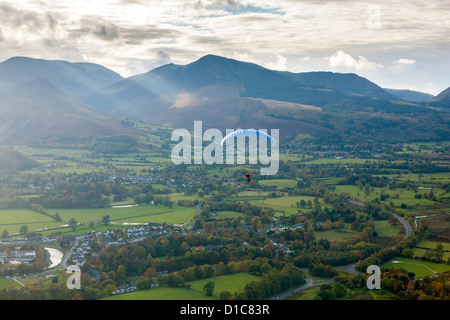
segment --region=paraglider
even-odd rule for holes
[[[245,135],[250,135],[263,136],[267,138],[273,145],[275,145],[275,141],[271,136],[264,132],[259,130],[249,129],[245,129],[247,130],[237,130],[225,136],[221,141],[221,146],[227,140],[236,136]]]
[[[247,173],[243,175],[247,178],[247,180],[250,184],[251,179],[249,178],[251,177],[255,174],[253,173],[251,174]]]

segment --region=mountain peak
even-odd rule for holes
[[[427,102],[430,104],[430,105],[440,107],[450,108],[450,87],[440,93],[434,98]]]
[[[207,54],[196,61],[196,62],[205,61],[225,61],[230,60],[230,59],[220,56],[212,54]]]

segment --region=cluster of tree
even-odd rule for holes
[[[347,294],[348,288],[342,284],[338,282],[337,282],[332,285],[328,284],[324,284],[320,286],[319,292],[314,298],[314,300],[334,300],[337,298],[342,298],[346,296]],[[353,284],[351,283],[347,285],[353,286]]]
[[[106,154],[124,154],[133,152],[137,151],[138,138],[126,135],[119,135],[121,136],[100,137],[94,138],[91,144],[91,149],[97,154],[101,153]]]
[[[381,246],[370,242],[373,240],[374,228],[373,223],[370,219],[365,227],[362,231],[343,241],[330,243],[325,241],[313,241],[301,249],[299,248],[293,259],[294,264],[299,267],[303,268],[307,267],[311,264],[316,265],[321,264],[335,266],[340,265],[344,265],[362,260],[381,250]]]
[[[110,206],[110,200],[108,197],[104,197],[100,194],[92,190],[86,193],[66,194],[55,193],[51,194],[45,194],[35,198],[31,198],[30,202],[38,204],[46,208],[70,209],[77,208],[105,208]]]
[[[404,249],[411,249],[416,246],[420,239],[424,231],[424,227],[418,227],[420,228],[415,228],[409,238],[401,241],[392,247],[382,249],[370,255],[364,259],[357,262],[355,267],[357,271],[365,272],[370,265],[381,265],[385,262],[397,256],[401,255]]]
[[[312,263],[308,265],[308,269],[311,275],[317,277],[332,278],[336,276],[338,276],[338,272],[333,268],[329,265],[325,265],[321,263],[319,264],[312,264]]]
[[[397,296],[402,299],[411,300],[450,300],[450,273],[442,273],[434,277],[426,277],[413,280],[416,275],[401,268],[382,268],[381,279],[381,289],[385,290]]]
[[[230,298],[237,300],[243,299],[248,300],[262,300],[288,290],[292,288],[306,283],[304,273],[291,263],[287,263],[281,268],[272,268],[269,272],[264,274],[260,279],[247,283],[242,292],[234,295]]]

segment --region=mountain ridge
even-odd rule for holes
[[[272,70],[259,65],[213,55],[207,55],[186,65],[167,64],[140,74],[125,78],[103,66],[89,63],[14,57],[0,64],[0,96],[1,100],[0,117],[0,143],[26,143],[53,134],[71,134],[87,136],[123,134],[138,135],[136,130],[118,125],[122,118],[172,127],[192,128],[194,120],[202,120],[205,128],[217,128],[222,129],[244,127],[267,128],[280,128],[282,135],[295,140],[297,136],[306,134],[315,137],[357,135],[362,139],[420,139],[425,125],[434,121],[440,125],[427,130],[424,138],[441,137],[448,132],[444,119],[439,110],[444,95],[434,102],[410,102],[387,91],[369,80],[354,73],[338,73],[323,71],[296,73]]]

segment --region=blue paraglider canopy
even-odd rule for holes
[[[271,141],[273,145],[275,145],[275,141],[274,140],[271,136],[264,132],[259,130],[250,129],[247,129],[243,130],[237,130],[227,135],[222,139],[221,144],[222,145],[227,140],[236,136],[245,135],[251,135],[262,136],[266,137],[269,141]]]

